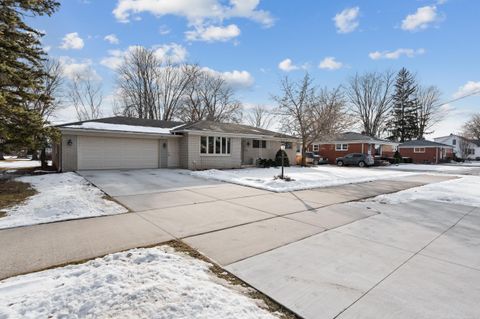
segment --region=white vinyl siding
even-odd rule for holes
[[[120,138],[102,137],[78,136],[78,170],[93,169],[125,169],[148,168],[159,168],[159,141],[154,139]]]

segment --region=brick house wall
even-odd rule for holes
[[[407,157],[412,158],[413,163],[418,164],[431,163],[436,164],[443,160],[451,159],[453,156],[453,148],[431,147],[426,147],[424,153],[418,153],[414,152],[414,147],[408,148],[399,148],[399,152],[402,157]],[[445,150],[445,155],[442,154],[443,150]]]
[[[361,153],[368,154],[369,146],[370,144],[371,153],[372,157],[375,153],[375,145],[366,143],[343,143],[348,145],[348,149],[343,151],[335,150],[336,144],[320,144],[319,150],[318,152],[321,158],[327,158],[330,164],[336,164],[336,158],[344,156],[351,153]],[[308,149],[309,151],[313,151],[313,144]]]

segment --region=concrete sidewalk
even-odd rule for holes
[[[379,181],[313,190],[278,194],[252,188],[228,184],[201,184],[196,180],[192,180],[193,186],[179,190],[163,190],[157,193],[127,194],[120,184],[113,189],[121,195],[114,198],[137,212],[125,214],[0,230],[0,279],[68,263],[80,261],[127,249],[157,244],[175,238],[183,238],[208,256],[224,265],[256,255],[308,237],[376,214],[375,210],[359,210],[350,204],[335,209],[332,205],[426,184],[432,180],[427,176],[416,176],[415,180],[391,181]],[[112,188],[116,181],[109,179],[108,184]],[[133,188],[134,192],[139,191],[138,185]]]
[[[479,256],[480,238],[480,208],[426,201],[416,201],[399,205],[376,205],[381,213],[334,230],[328,231],[228,265],[226,269],[283,305],[305,318],[480,318],[479,298],[480,294],[480,260]]]

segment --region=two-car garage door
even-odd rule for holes
[[[78,136],[77,145],[77,166],[79,170],[94,169],[113,169],[146,168],[159,168],[159,141],[155,139],[123,138],[100,137]]]

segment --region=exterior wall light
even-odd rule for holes
[[[70,146],[73,144],[72,138],[71,140],[70,138],[67,142],[67,145]]]

